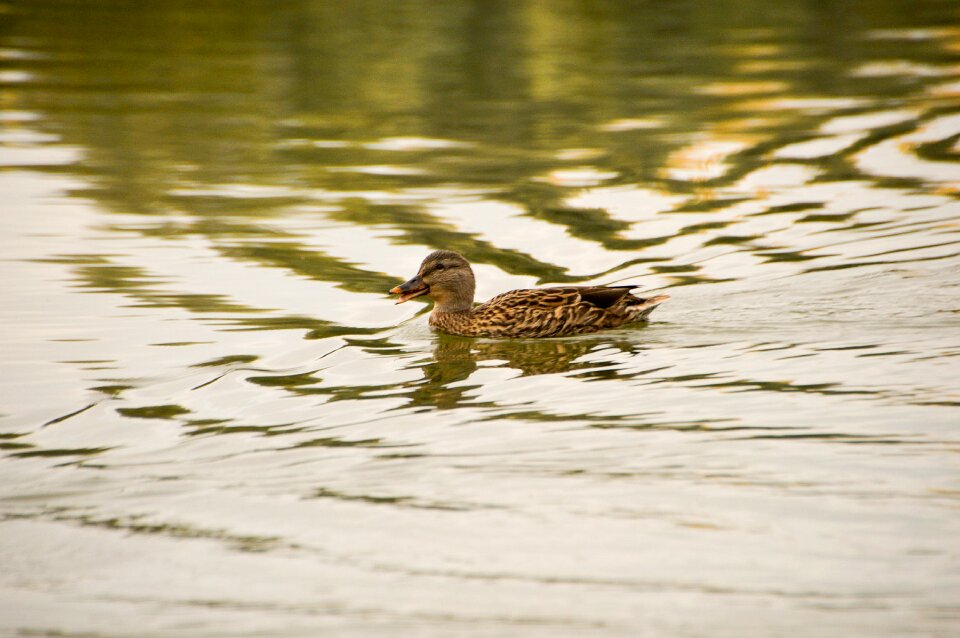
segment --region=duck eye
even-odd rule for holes
[[[438,264],[435,266],[435,270],[440,271],[444,270],[445,269],[445,265],[441,263],[442,264]]]

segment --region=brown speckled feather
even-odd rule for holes
[[[615,286],[559,287],[515,290],[501,294],[478,306],[472,306],[474,281],[472,271],[463,256],[451,251],[436,251],[425,259],[417,276],[391,291],[401,295],[400,302],[418,295],[429,295],[437,302],[429,320],[430,325],[439,330],[456,335],[482,337],[518,337],[522,338],[553,337],[588,333],[645,320],[652,310],[669,297],[665,295],[643,298],[629,294],[631,286]]]
[[[665,298],[642,299],[629,295],[629,288],[569,287],[565,288],[526,289],[510,291],[497,296],[467,313],[432,313],[430,320],[431,325],[445,332],[467,336],[510,337],[548,337],[588,333],[620,326],[630,322],[641,320]]]

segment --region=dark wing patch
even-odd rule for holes
[[[630,287],[583,287],[578,289],[581,298],[585,301],[591,304],[604,309],[609,308],[618,302],[629,293]]]

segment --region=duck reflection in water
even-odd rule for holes
[[[584,356],[597,350],[614,348],[620,352],[632,353],[643,348],[641,344],[629,339],[613,340],[597,336],[573,339],[530,340],[483,340],[440,334],[433,352],[433,360],[423,367],[424,378],[409,395],[412,405],[448,409],[468,405],[477,406],[485,405],[469,395],[478,386],[458,383],[468,379],[479,367],[504,367],[520,371],[521,376],[565,373],[582,369],[588,374],[603,376],[615,375],[616,371],[586,372],[597,367],[597,362],[577,362]],[[496,362],[500,365],[481,366],[485,362]]]

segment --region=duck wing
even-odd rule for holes
[[[582,301],[589,303],[601,308],[609,308],[625,297],[634,286],[594,286],[592,287],[580,287],[576,288]]]
[[[521,289],[504,293],[477,307],[462,319],[468,325],[460,326],[447,326],[448,331],[471,336],[516,337],[550,337],[585,333],[619,326],[625,323],[644,319],[649,312],[666,297],[642,299],[629,294],[633,286],[577,286],[533,289]],[[448,323],[453,320],[442,315],[435,321]]]
[[[606,309],[611,307],[626,296],[634,286],[592,286],[572,287],[558,287],[514,290],[497,296],[488,301],[484,306],[493,306],[502,305],[518,308],[539,308],[552,311],[558,308],[576,306],[582,303],[586,303],[599,308]]]

